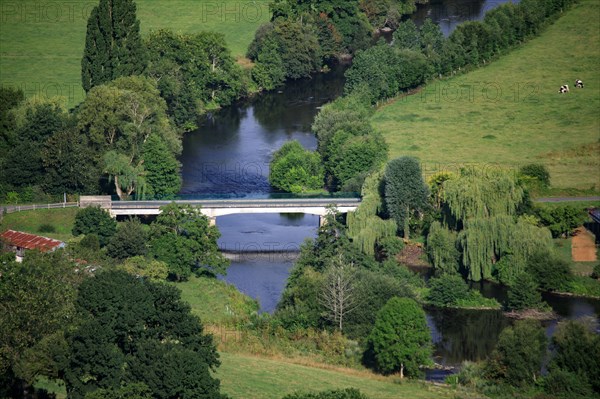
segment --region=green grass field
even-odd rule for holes
[[[215,375],[221,380],[222,391],[233,398],[248,399],[279,399],[286,395],[297,391],[308,392],[337,389],[352,388],[359,389],[371,399],[409,399],[478,398],[483,397],[466,391],[459,390],[406,380],[399,383],[399,379],[392,377],[385,378],[371,373],[340,369],[325,369],[300,365],[278,360],[268,359],[228,353],[220,353],[222,364]]]
[[[74,224],[75,218],[78,208],[66,208],[62,209],[46,209],[18,212],[5,215],[0,223],[0,232],[10,229],[40,235],[65,241],[73,237],[71,233]],[[41,232],[39,227],[45,224],[50,225],[54,227],[55,232]]]
[[[425,175],[441,169],[454,170],[467,163],[491,164],[517,168],[527,163],[544,163],[549,169],[553,186],[600,190],[600,61],[600,3],[595,0],[582,0],[538,37],[488,65],[469,73],[446,80],[432,82],[415,95],[399,98],[378,110],[372,119],[375,128],[383,134],[390,147],[390,158],[405,155],[417,156],[423,162]],[[564,83],[571,87],[570,93],[560,95],[557,90]],[[583,80],[585,88],[576,90],[573,86],[575,78]]]
[[[237,320],[246,318],[253,312],[258,310],[258,304],[249,297],[243,294],[233,286],[217,279],[205,277],[200,278],[196,277],[191,277],[188,281],[184,282],[172,283],[182,291],[182,299],[189,303],[192,308],[192,312],[198,316],[204,324],[215,325],[229,325]]]
[[[81,58],[84,47],[87,19],[91,10],[99,2],[91,0],[64,2],[56,0],[0,0],[0,85],[23,88],[27,96],[41,95],[65,97],[67,106],[74,106],[85,97],[81,86]],[[269,20],[268,0],[136,0],[142,33],[165,28],[177,32],[190,33],[204,31],[216,31],[224,34],[229,48],[235,57],[243,57],[258,25]]]

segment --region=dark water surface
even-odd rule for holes
[[[328,74],[290,83],[278,91],[267,93],[224,109],[207,117],[197,131],[184,135],[182,160],[183,194],[189,194],[243,197],[268,197],[272,191],[268,182],[269,164],[273,153],[286,141],[296,139],[309,149],[316,149],[316,140],[310,128],[320,106],[342,95],[343,90],[343,67]],[[296,255],[288,251],[297,251],[304,238],[316,236],[318,217],[310,215],[261,214],[257,215],[234,215],[219,217],[216,222],[222,234],[218,245],[232,261],[228,274],[223,279],[235,285],[243,292],[259,300],[262,311],[271,312],[275,309]],[[482,360],[493,349],[500,331],[510,322],[498,311],[439,310],[428,309],[427,317],[435,347],[435,361],[442,365],[457,366],[464,360]],[[486,11],[506,1],[448,0],[431,0],[430,4],[421,6],[413,17],[418,25],[427,17],[438,23],[447,35],[460,21],[481,19]],[[548,296],[547,300],[561,317],[572,318],[591,316],[597,321],[600,316],[600,301]],[[479,288],[484,295],[502,299],[506,292],[496,286],[483,284]],[[556,322],[547,323],[547,334],[553,333]],[[430,373],[429,378],[443,378],[445,372]]]

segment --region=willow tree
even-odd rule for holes
[[[362,252],[368,255],[374,255],[376,243],[382,239],[388,237],[394,237],[398,227],[393,219],[384,220],[378,216],[383,211],[383,204],[379,189],[382,179],[382,173],[378,172],[370,175],[366,178],[362,188],[362,201],[356,211],[348,213],[347,218],[348,234],[352,239],[354,244],[357,245]]]
[[[390,161],[386,166],[384,178],[385,180],[385,200],[387,209],[398,225],[398,227],[403,229],[405,238],[409,239],[409,223],[411,218],[416,213],[422,212],[427,206],[429,192],[427,186],[424,182],[419,161],[413,157],[404,156]]]
[[[526,219],[517,217],[517,208],[524,198],[524,190],[520,185],[516,174],[497,168],[490,169],[473,167],[463,168],[457,178],[444,181],[442,185],[443,208],[447,211],[445,215],[446,224],[458,232],[456,243],[461,255],[460,259],[468,274],[468,278],[475,281],[490,279],[495,275],[504,283],[510,284],[524,270],[528,258],[538,250],[551,251],[552,243],[549,231],[543,228],[539,228]],[[442,226],[433,225],[428,240],[428,250],[434,261],[440,267],[443,259],[452,259],[453,248],[448,242],[452,233],[442,230]]]

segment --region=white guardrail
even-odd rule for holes
[[[47,209],[51,209],[73,207],[78,207],[80,203],[76,202],[61,202],[63,203],[42,204],[20,205],[0,205],[0,212],[5,213],[12,213],[30,210]]]

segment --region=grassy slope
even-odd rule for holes
[[[2,222],[0,222],[0,231],[4,231],[10,229],[44,236],[61,240],[67,240],[73,237],[71,233],[78,208],[65,208],[61,209],[26,211],[8,214],[3,216]],[[48,224],[54,226],[56,232],[50,233],[39,232],[39,227],[43,224]]]
[[[600,119],[597,114],[600,107],[600,76],[598,72],[600,61],[600,3],[593,0],[583,0],[538,37],[487,66],[456,78],[432,83],[417,94],[399,99],[379,110],[372,119],[376,129],[382,132],[390,146],[390,158],[405,155],[418,156],[424,163],[425,174],[441,167],[453,170],[465,163],[489,163],[515,167],[531,162],[544,163],[549,167],[554,187],[600,188]],[[559,86],[566,83],[572,87],[576,78],[583,79],[585,89],[572,89],[568,95],[557,94]]]
[[[87,19],[91,10],[99,2],[90,0],[75,2],[25,0],[9,2],[2,0],[0,31],[0,85],[22,87],[28,96],[43,94],[48,96],[59,95],[66,97],[68,106],[73,106],[85,97],[80,84],[80,64],[84,46]],[[167,28],[177,32],[217,31],[224,34],[229,47],[235,57],[243,56],[258,26],[269,19],[268,0],[241,1],[237,0],[201,1],[179,0],[136,0],[143,35],[151,30]]]
[[[254,311],[258,311],[258,306],[255,301],[243,294],[231,285],[216,279],[204,277],[204,278],[191,277],[188,281],[173,284],[182,291],[182,299],[186,301],[191,305],[193,313],[200,317],[204,324],[219,325],[228,324],[238,318],[248,317]]]
[[[256,399],[279,399],[287,394],[297,391],[318,391],[334,389],[353,388],[359,389],[371,399],[415,399],[472,398],[479,397],[465,392],[418,382],[403,381],[400,385],[394,377],[385,378],[366,372],[360,372],[355,370],[333,369],[324,369],[295,364],[279,360],[259,358],[244,355],[225,353],[221,353],[222,364],[215,375],[221,380],[222,391],[233,398]]]

